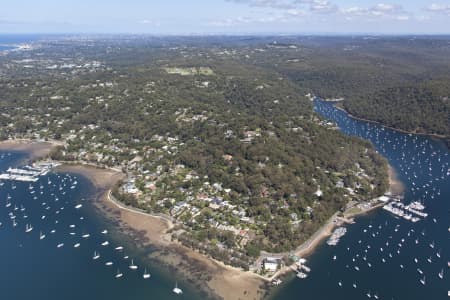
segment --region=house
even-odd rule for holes
[[[385,202],[389,201],[390,198],[386,196],[381,196],[377,199],[380,201]]]
[[[264,260],[263,264],[264,270],[267,271],[272,272],[276,272],[278,268],[279,264],[279,260],[275,258],[268,257]]]

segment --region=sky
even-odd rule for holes
[[[450,34],[450,0],[413,0],[391,1],[365,0],[361,1],[349,0],[37,0],[4,0],[1,5],[0,14],[0,33],[120,33],[164,35],[191,34],[342,34],[348,33],[397,34]]]

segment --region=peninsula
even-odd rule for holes
[[[218,296],[228,299],[263,298],[266,286],[308,253],[341,222],[349,222],[344,212],[363,213],[376,204],[367,200],[381,197],[389,188],[387,163],[368,142],[341,134],[332,123],[325,121],[313,112],[310,98],[305,90],[271,66],[270,56],[261,54],[287,50],[272,45],[264,39],[250,48],[237,44],[231,49],[216,44],[233,42],[227,38],[217,37],[205,44],[181,38],[168,38],[169,44],[182,46],[162,46],[163,41],[153,41],[148,45],[137,39],[125,44],[120,40],[96,40],[93,50],[82,40],[45,42],[29,51],[10,53],[0,59],[0,64],[9,71],[1,74],[0,82],[2,110],[0,136],[6,141],[1,145],[19,150],[33,149],[34,157],[46,156],[66,164],[59,171],[81,173],[90,179],[100,190],[96,204],[100,211],[119,222],[124,233],[138,237],[142,246],[152,244],[160,249],[152,254],[154,259],[169,267],[173,267],[189,278],[207,282],[202,289],[212,297]],[[31,144],[19,147],[16,143],[20,139],[36,141],[56,141],[49,144]],[[77,57],[69,58],[72,52],[78,52]]]

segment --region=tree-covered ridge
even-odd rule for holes
[[[427,87],[409,87],[402,87],[390,88],[378,91],[371,94],[363,100],[359,98],[351,98],[344,102],[344,106],[351,114],[369,119],[395,128],[399,128],[410,132],[439,134],[448,136],[450,132],[450,102],[448,97],[444,97]]]
[[[291,45],[299,45],[297,49],[278,47],[277,69],[307,91],[322,98],[344,98],[344,108],[358,117],[380,122],[389,126],[408,131],[444,135],[450,141],[450,111],[448,98],[450,97],[450,60],[450,39],[446,37],[359,37],[351,38],[345,37],[337,38],[329,37],[305,39],[301,42],[294,38],[288,39]]]
[[[111,40],[49,42],[30,52],[14,53],[0,59],[0,90],[1,124],[0,135],[4,138],[20,137],[62,139],[68,144],[51,154],[56,159],[89,162],[122,169],[129,177],[114,192],[115,196],[128,204],[152,213],[163,213],[172,217],[177,224],[172,237],[230,264],[247,268],[260,251],[290,251],[308,237],[336,211],[345,207],[351,200],[362,201],[383,194],[387,187],[386,164],[369,143],[343,135],[313,113],[311,101],[305,96],[306,90],[276,68],[279,50],[263,41],[243,43],[239,40],[226,44],[213,38],[209,43],[203,40],[185,44],[173,41]]]

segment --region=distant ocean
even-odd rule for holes
[[[16,45],[20,44],[29,43],[37,41],[43,37],[42,35],[38,35],[20,34],[16,35],[10,34],[0,34],[0,51],[10,50],[16,48]]]

